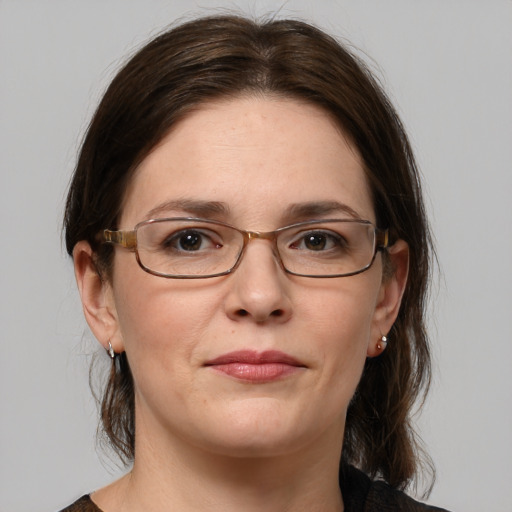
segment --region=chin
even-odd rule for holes
[[[236,412],[232,410],[217,421],[210,422],[210,434],[208,442],[210,450],[228,456],[243,458],[248,457],[252,458],[276,456],[297,452],[302,449],[314,439],[321,437],[323,428],[318,424],[310,424],[304,421],[304,417],[298,419],[294,413],[283,411],[283,407],[274,403],[265,407],[253,405],[249,410],[242,408]]]

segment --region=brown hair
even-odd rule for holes
[[[106,92],[89,126],[70,187],[65,212],[65,240],[69,254],[78,241],[87,239],[95,252],[100,273],[107,276],[112,260],[112,246],[98,244],[96,234],[105,228],[116,228],[126,186],[137,166],[177,121],[198,105],[216,98],[252,94],[268,94],[301,99],[316,104],[332,115],[357,148],[363,160],[373,198],[378,226],[389,228],[392,238],[406,240],[410,249],[410,276],[398,317],[389,335],[390,345],[381,357],[367,360],[361,381],[348,410],[342,458],[367,472],[370,476],[383,478],[394,487],[404,488],[416,474],[420,459],[416,437],[410,423],[411,408],[430,382],[430,358],[424,320],[425,303],[432,251],[417,169],[406,134],[394,109],[366,66],[338,42],[316,28],[300,21],[276,20],[260,23],[235,16],[219,16],[198,19],[169,30],[152,40],[130,59],[117,75]],[[129,364],[125,354],[117,356],[103,397],[102,408],[103,427],[113,446],[122,457],[130,460],[134,455],[134,390]]]

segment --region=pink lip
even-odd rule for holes
[[[222,355],[212,360],[207,361],[204,366],[209,367],[215,370],[237,379],[250,382],[258,382],[260,383],[273,381],[282,378],[298,371],[306,366],[294,358],[280,351],[267,351],[259,353],[255,351],[247,350],[241,350]]]

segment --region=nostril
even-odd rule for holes
[[[280,309],[276,309],[271,312],[269,316],[274,317],[282,317],[284,314],[284,310]],[[245,317],[250,315],[250,314],[247,310],[243,309],[239,309],[236,313],[238,317]]]

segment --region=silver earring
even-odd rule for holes
[[[385,349],[387,345],[387,337],[384,335],[383,335],[380,340],[377,344],[377,348],[379,351]]]
[[[109,339],[108,343],[108,347],[107,352],[112,360],[113,359],[115,358],[115,353],[111,343]]]

